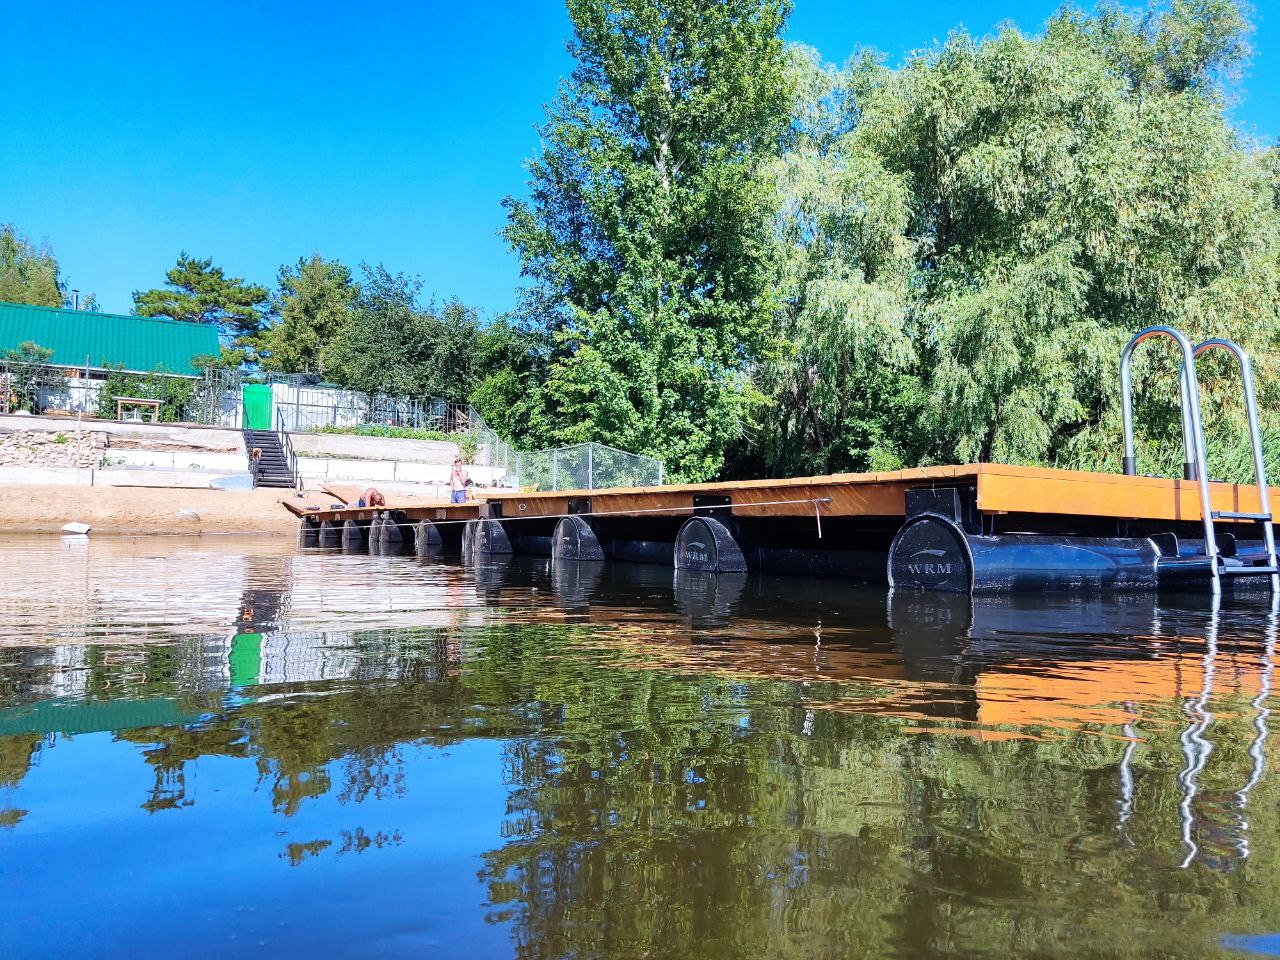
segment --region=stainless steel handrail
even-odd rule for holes
[[[1245,350],[1233,342],[1225,339],[1209,339],[1195,346],[1193,350],[1193,357],[1212,349],[1222,349],[1233,355],[1239,363],[1246,409],[1256,487],[1258,492],[1259,514],[1267,518],[1261,521],[1268,564],[1273,570],[1277,565],[1276,552],[1268,489],[1255,392],[1250,358]],[[1272,592],[1280,591],[1280,578],[1273,574],[1271,578]]]
[[[1122,351],[1120,365],[1124,443],[1123,472],[1128,475],[1137,475],[1134,439],[1131,366],[1133,352],[1144,340],[1159,336],[1166,336],[1174,340],[1182,353],[1182,369],[1179,374],[1179,383],[1184,445],[1184,477],[1197,481],[1205,536],[1205,553],[1210,562],[1211,588],[1214,594],[1219,594],[1221,589],[1218,552],[1212,514],[1207,472],[1198,385],[1195,369],[1195,349],[1183,333],[1169,326],[1155,326],[1139,331]]]

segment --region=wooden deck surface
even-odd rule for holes
[[[829,476],[551,492],[527,492],[475,489],[476,500],[458,506],[446,503],[399,505],[390,500],[388,509],[403,510],[407,518],[439,521],[472,519],[488,513],[487,503],[499,504],[503,518],[564,516],[570,512],[571,501],[589,499],[592,514],[688,516],[698,496],[726,496],[732,498],[731,514],[742,517],[813,516],[817,511],[824,517],[899,517],[905,515],[905,492],[911,488],[975,484],[978,508],[985,513],[1016,513],[1197,522],[1201,517],[1197,484],[1191,481],[991,464],[969,464],[882,472],[838,474]],[[1214,482],[1210,488],[1214,510],[1258,512],[1258,497],[1254,487]],[[293,512],[332,522],[371,520],[374,512],[368,508]],[[1272,498],[1280,498],[1280,489],[1272,488]]]

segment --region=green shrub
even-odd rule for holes
[[[453,443],[457,445],[464,460],[470,461],[474,458],[478,443],[478,438],[474,432],[447,433],[443,431],[373,424],[363,424],[345,427],[335,426],[324,426],[314,432],[325,434],[348,435],[398,439],[436,441]]]
[[[166,422],[177,422],[183,420],[196,387],[196,381],[166,374],[162,370],[146,374],[127,373],[120,370],[113,370],[109,374],[99,394],[98,416],[107,419],[115,419],[117,397],[147,398],[161,401],[159,420]]]

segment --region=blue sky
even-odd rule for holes
[[[299,3],[89,2],[0,0],[0,45],[5,51],[0,112],[0,220],[52,245],[72,286],[96,293],[104,310],[127,312],[133,289],[158,285],[180,250],[213,258],[231,273],[272,285],[279,265],[315,251],[354,265],[362,260],[421,275],[429,293],[458,296],[490,315],[510,307],[518,281],[518,264],[499,238],[503,196],[524,190],[523,160],[537,153],[541,109],[571,66],[564,45],[570,31],[561,0],[495,0],[483,4],[386,0],[378,4]],[[817,47],[828,60],[843,61],[857,45],[883,49],[893,61],[944,36],[958,23],[981,35],[1007,19],[1036,32],[1059,4],[1042,0],[888,2],[884,0],[795,0],[788,39]],[[1243,130],[1268,142],[1280,136],[1280,1],[1256,0],[1255,57],[1232,115]]]

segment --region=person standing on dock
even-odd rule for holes
[[[472,483],[468,472],[463,465],[461,457],[455,457],[453,462],[452,471],[450,478],[451,502],[456,504],[465,503],[467,499],[467,487]]]

